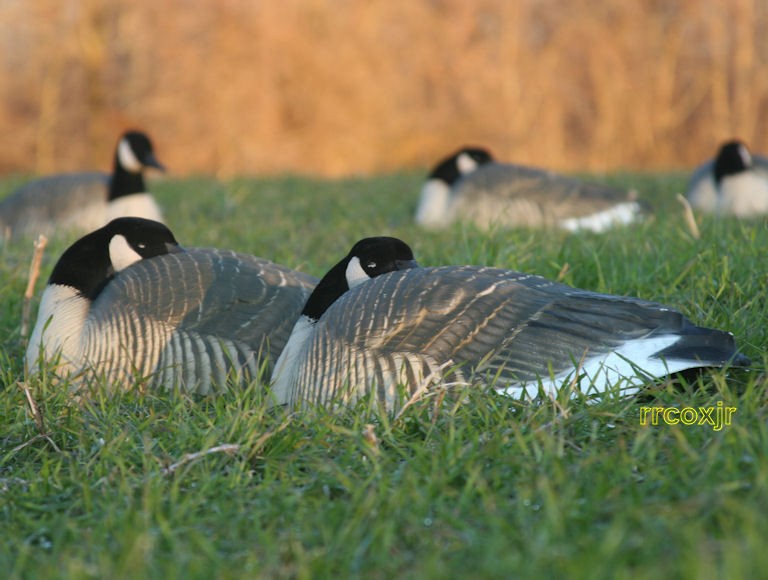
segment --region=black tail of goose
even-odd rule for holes
[[[588,182],[532,167],[495,162],[488,152],[474,164],[466,161],[477,148],[468,148],[460,150],[436,166],[423,187],[415,222],[426,227],[444,227],[457,221],[472,223],[481,228],[500,227],[559,228],[571,231],[603,232],[617,225],[633,223],[642,219],[649,207],[638,200],[636,194],[619,188]],[[462,159],[466,170],[458,169]]]
[[[44,234],[49,237],[63,231],[92,231],[119,217],[134,216],[162,222],[162,211],[153,196],[146,191],[143,171],[150,167],[165,171],[164,166],[157,160],[151,140],[145,133],[138,131],[126,131],[119,139],[114,152],[112,173],[92,172],[53,175],[31,181],[17,189],[0,202],[0,239],[5,237],[18,238]]]
[[[291,350],[291,358],[276,366],[273,389],[278,401],[292,405],[302,401],[320,405],[347,403],[373,394],[389,409],[394,410],[401,402],[401,386],[408,395],[416,395],[441,385],[479,383],[514,396],[536,396],[541,388],[550,394],[573,384],[585,393],[600,393],[616,387],[632,394],[654,379],[688,369],[750,362],[738,353],[731,333],[697,326],[677,311],[658,304],[638,299],[589,292],[516,271],[474,266],[450,266],[389,271],[346,291],[340,278],[335,286],[342,292],[315,320],[300,320],[283,354]]]
[[[179,248],[168,229],[156,222],[134,218],[121,218],[79,240],[60,257],[43,295],[37,321],[27,352],[27,363],[31,373],[38,371],[40,358],[46,363],[58,363],[56,374],[73,378],[77,384],[104,380],[117,388],[129,388],[138,382],[153,388],[180,388],[203,394],[218,390],[228,381],[243,382],[257,378],[263,364],[269,365],[277,358],[315,283],[315,279],[260,258],[219,249]],[[85,263],[100,264],[96,267],[81,267]]]

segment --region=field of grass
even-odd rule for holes
[[[732,330],[743,352],[755,362],[752,371],[713,372],[682,386],[660,385],[641,397],[588,404],[581,400],[523,404],[488,392],[472,392],[453,400],[428,398],[394,419],[363,405],[335,415],[318,410],[287,416],[266,409],[261,386],[201,400],[174,393],[106,393],[78,403],[44,380],[28,384],[45,425],[35,423],[22,388],[21,308],[32,244],[0,245],[0,570],[9,578],[435,577],[634,577],[754,578],[768,575],[768,402],[765,373],[768,313],[765,222],[700,220],[701,239],[691,238],[673,194],[684,186],[683,176],[612,175],[605,179],[635,186],[657,209],[655,220],[601,236],[529,231],[483,233],[461,228],[439,233],[420,232],[409,222],[423,174],[409,173],[331,181],[291,177],[220,182],[207,178],[154,182],[152,188],[167,211],[167,220],[182,245],[226,247],[263,256],[319,276],[361,236],[396,234],[411,244],[421,265],[476,263],[525,270],[589,289],[656,300],[681,309],[697,323]],[[717,430],[707,425],[640,425],[640,407],[717,407],[736,407],[731,424]],[[66,241],[53,241],[45,256],[39,290]],[[0,182],[0,196],[12,185]]]

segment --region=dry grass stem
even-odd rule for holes
[[[164,475],[169,475],[173,473],[178,469],[186,464],[208,455],[219,453],[233,454],[239,452],[241,446],[237,444],[223,444],[198,452],[186,454],[178,461],[161,470]]]
[[[423,397],[432,387],[439,386],[443,388],[449,386],[442,381],[446,370],[454,363],[448,361],[429,373],[420,383],[406,403],[399,409],[395,416],[395,420],[399,419],[407,409]]]
[[[431,420],[431,424],[434,426],[436,424],[438,416],[447,392],[447,387],[438,389],[433,405],[433,411]]]
[[[18,382],[17,384],[24,393],[31,413],[34,421],[39,432],[42,436],[46,434],[46,430],[43,416],[36,402],[33,397],[27,384],[23,382]]]
[[[22,317],[20,335],[24,344],[28,336],[31,304],[34,293],[36,282],[39,276],[42,259],[47,242],[47,238],[41,234],[34,243],[34,250],[30,266],[28,281],[24,296],[22,308]]]
[[[49,442],[56,452],[61,452],[61,450],[55,442],[50,437],[46,428],[43,414],[39,406],[32,395],[31,391],[26,383],[22,382],[17,382],[18,387],[24,392],[26,400],[39,434],[13,449],[13,452],[20,450],[38,440],[43,438]]]
[[[696,240],[700,239],[700,232],[690,203],[686,197],[679,193],[675,194],[677,199],[683,207],[684,219],[690,234]]]
[[[363,437],[370,446],[374,453],[379,454],[379,440],[375,432],[375,426],[372,424],[365,424],[363,432]]]
[[[28,440],[13,448],[10,453],[13,454],[29,446],[35,442],[41,439],[45,439],[46,436],[38,434]]]
[[[269,439],[276,434],[282,431],[291,424],[291,418],[289,415],[275,430],[268,431],[261,435],[255,442],[252,447],[254,452],[260,450]]]

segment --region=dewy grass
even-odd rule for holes
[[[678,307],[699,324],[729,329],[755,365],[748,371],[718,370],[674,384],[665,382],[634,398],[560,398],[532,404],[472,389],[450,397],[431,396],[410,405],[397,418],[383,415],[366,400],[341,413],[308,408],[292,414],[270,409],[258,381],[245,390],[226,388],[218,397],[196,398],[178,392],[100,391],[79,400],[47,378],[23,382],[23,341],[19,335],[21,306],[32,243],[0,247],[0,534],[0,565],[7,577],[388,577],[758,577],[767,574],[768,410],[765,373],[766,316],[764,251],[768,237],[764,222],[700,219],[701,239],[691,238],[674,195],[684,182],[672,176],[627,176],[658,211],[646,224],[598,236],[521,230],[484,232],[458,226],[445,232],[420,232],[410,221],[423,175],[399,174],[374,178],[325,181],[294,177],[222,182],[204,178],[161,182],[155,188],[178,240],[186,246],[218,246],[256,254],[319,276],[362,236],[388,234],[406,239],[423,265],[474,263],[520,269],[592,290],[639,296]],[[729,426],[641,423],[641,408],[715,408],[736,407]],[[52,240],[43,261],[38,294],[66,240]],[[31,414],[28,396],[37,404],[42,424]]]

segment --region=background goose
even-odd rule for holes
[[[146,192],[143,171],[150,166],[164,171],[164,166],[156,159],[151,141],[144,133],[130,130],[121,136],[116,147],[111,176],[100,172],[78,173],[56,175],[34,180],[20,187],[0,202],[0,238],[9,237],[35,236],[41,233],[50,236],[61,230],[91,231],[104,225],[112,219],[124,216],[133,216],[162,221],[162,213],[152,195]]]
[[[700,165],[694,172],[690,178],[686,195],[692,206],[702,211],[723,215],[731,214],[743,218],[768,213],[768,158],[763,156],[753,156],[746,145],[737,139],[725,143],[721,146],[715,159]]]
[[[415,218],[418,224],[427,227],[444,227],[455,221],[471,222],[482,228],[498,225],[504,227],[558,227],[571,231],[585,230],[602,232],[615,225],[636,222],[643,216],[644,208],[633,193],[605,185],[592,184],[537,168],[495,162],[488,150],[466,146],[444,159],[432,170],[422,190]]]
[[[550,394],[573,381],[585,392],[602,392],[621,380],[626,393],[634,392],[650,379],[693,368],[750,363],[736,352],[733,336],[727,332],[699,327],[673,309],[648,301],[580,290],[533,275],[489,267],[457,266],[401,269],[404,262],[388,258],[382,261],[371,251],[361,257],[356,248],[318,283],[275,368],[273,390],[277,402],[293,404],[303,400],[318,404],[351,402],[372,392],[391,411],[402,402],[398,385],[404,386],[406,398],[438,384],[483,382],[514,396],[538,394],[538,383]],[[394,252],[403,261],[413,256],[400,241]],[[374,272],[359,266],[368,262],[385,266],[389,273]]]
[[[103,377],[111,383],[129,387],[139,379],[154,387],[179,387],[205,395],[224,384],[229,374],[235,380],[255,379],[262,363],[270,364],[278,356],[317,279],[255,257],[217,249],[181,249],[169,230],[160,223],[138,218],[120,218],[80,239],[63,253],[53,270],[41,300],[37,321],[27,351],[27,367],[36,373],[40,357],[49,364],[58,361],[57,375],[75,377],[77,383]]]

